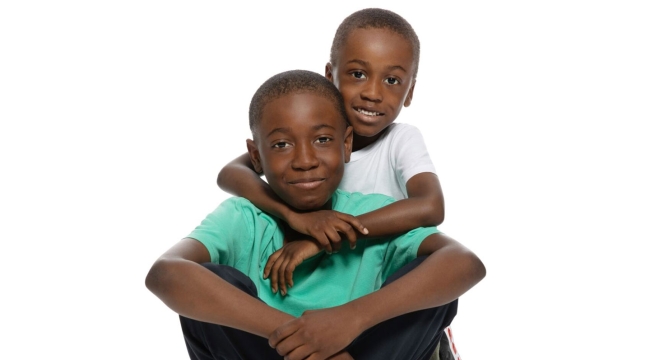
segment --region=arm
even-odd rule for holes
[[[351,248],[356,246],[357,237],[370,236],[379,238],[404,233],[419,227],[433,226],[441,223],[444,216],[444,204],[441,188],[437,176],[428,172],[415,175],[406,183],[409,198],[397,201],[374,211],[355,217],[370,230],[366,233],[359,233],[355,236],[351,236],[352,227],[345,233]],[[305,242],[290,251],[279,250],[268,261],[265,271],[265,277],[270,277],[274,291],[280,290],[285,296],[289,288],[293,285],[292,276],[294,269],[308,257],[318,252],[309,242]],[[324,216],[312,220],[312,224],[325,220]]]
[[[372,237],[380,237],[400,234],[419,227],[438,226],[444,219],[444,199],[438,177],[432,173],[426,172],[415,175],[409,179],[406,185],[408,197],[371,212],[358,216],[359,220],[367,227]]]
[[[146,278],[146,286],[168,306],[180,315],[201,321],[218,324],[235,328],[264,337],[268,337],[274,329],[292,319],[291,315],[281,312],[246,294],[203,267],[199,263],[210,262],[210,255],[204,245],[194,239],[186,238],[171,248],[156,261],[150,270]]]
[[[260,209],[285,221],[292,228],[300,233],[313,237],[328,253],[340,249],[342,239],[341,234],[346,238],[354,242],[357,237],[356,232],[366,234],[367,230],[358,219],[350,215],[328,210],[302,213],[296,211],[285,204],[273,191],[267,183],[262,180],[254,169],[248,152],[227,164],[218,175],[217,184],[223,190],[234,195],[244,197]]]
[[[244,197],[260,209],[281,219],[286,221],[293,211],[275,194],[267,183],[261,179],[259,174],[254,170],[249,153],[245,153],[227,164],[218,174],[217,183],[221,189],[233,195]]]
[[[293,360],[294,352],[297,358],[314,353],[314,359],[323,359],[345,347],[362,332],[381,322],[413,311],[440,306],[453,301],[480,281],[486,274],[485,267],[476,255],[449,237],[439,233],[427,237],[419,247],[418,255],[429,255],[424,262],[404,276],[375,292],[338,307],[307,312],[302,316],[283,325],[274,331],[269,339],[269,343],[281,354],[289,354],[288,358]]]

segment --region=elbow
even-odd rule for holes
[[[170,277],[170,265],[167,261],[163,259],[158,259],[153,265],[149,271],[146,277],[145,282],[145,286],[153,293],[159,296],[162,292],[163,293]]]
[[[223,189],[224,187],[225,177],[223,169],[219,172],[219,173],[217,177],[216,182],[219,188]]]
[[[429,227],[438,226],[443,223],[445,216],[444,205],[443,205],[436,201],[426,203],[426,208],[423,212],[424,215],[422,221],[423,225]]]
[[[471,256],[469,257],[470,263],[469,269],[472,277],[475,281],[477,283],[484,279],[487,273],[485,266],[478,256],[471,252]]]

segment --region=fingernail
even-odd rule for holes
[[[272,288],[273,293],[277,293],[277,289],[276,288]]]
[[[284,290],[282,290],[281,293],[284,297],[286,295],[286,291]]]
[[[352,250],[356,249],[356,245],[352,245],[351,248]]]
[[[368,234],[369,232],[367,228],[364,228],[363,231],[364,234]]]

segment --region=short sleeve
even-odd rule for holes
[[[394,163],[393,165],[401,186],[405,188],[406,184],[411,177],[420,173],[426,172],[437,173],[427,150],[424,139],[420,131],[416,127],[405,124],[399,124],[402,125],[398,128],[391,145],[391,153]]]
[[[226,265],[234,265],[237,260],[238,254],[238,250],[245,248],[247,243],[253,240],[253,238],[247,224],[251,222],[247,220],[248,216],[247,212],[242,206],[240,198],[230,198],[221,204],[200,223],[187,237],[195,239],[203,244],[209,252],[211,258],[211,262]]]
[[[382,284],[391,275],[400,268],[412,261],[416,258],[419,247],[427,236],[440,232],[436,227],[422,227],[412,230],[407,233],[397,237],[388,243],[386,253],[382,267]]]

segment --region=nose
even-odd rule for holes
[[[363,100],[369,101],[377,103],[383,100],[382,92],[382,88],[381,81],[377,80],[370,80],[366,81],[360,95]]]
[[[311,143],[309,144],[297,144],[294,153],[294,157],[292,163],[292,168],[296,170],[301,170],[305,171],[310,170],[319,166],[319,160],[315,153],[314,149]]]

